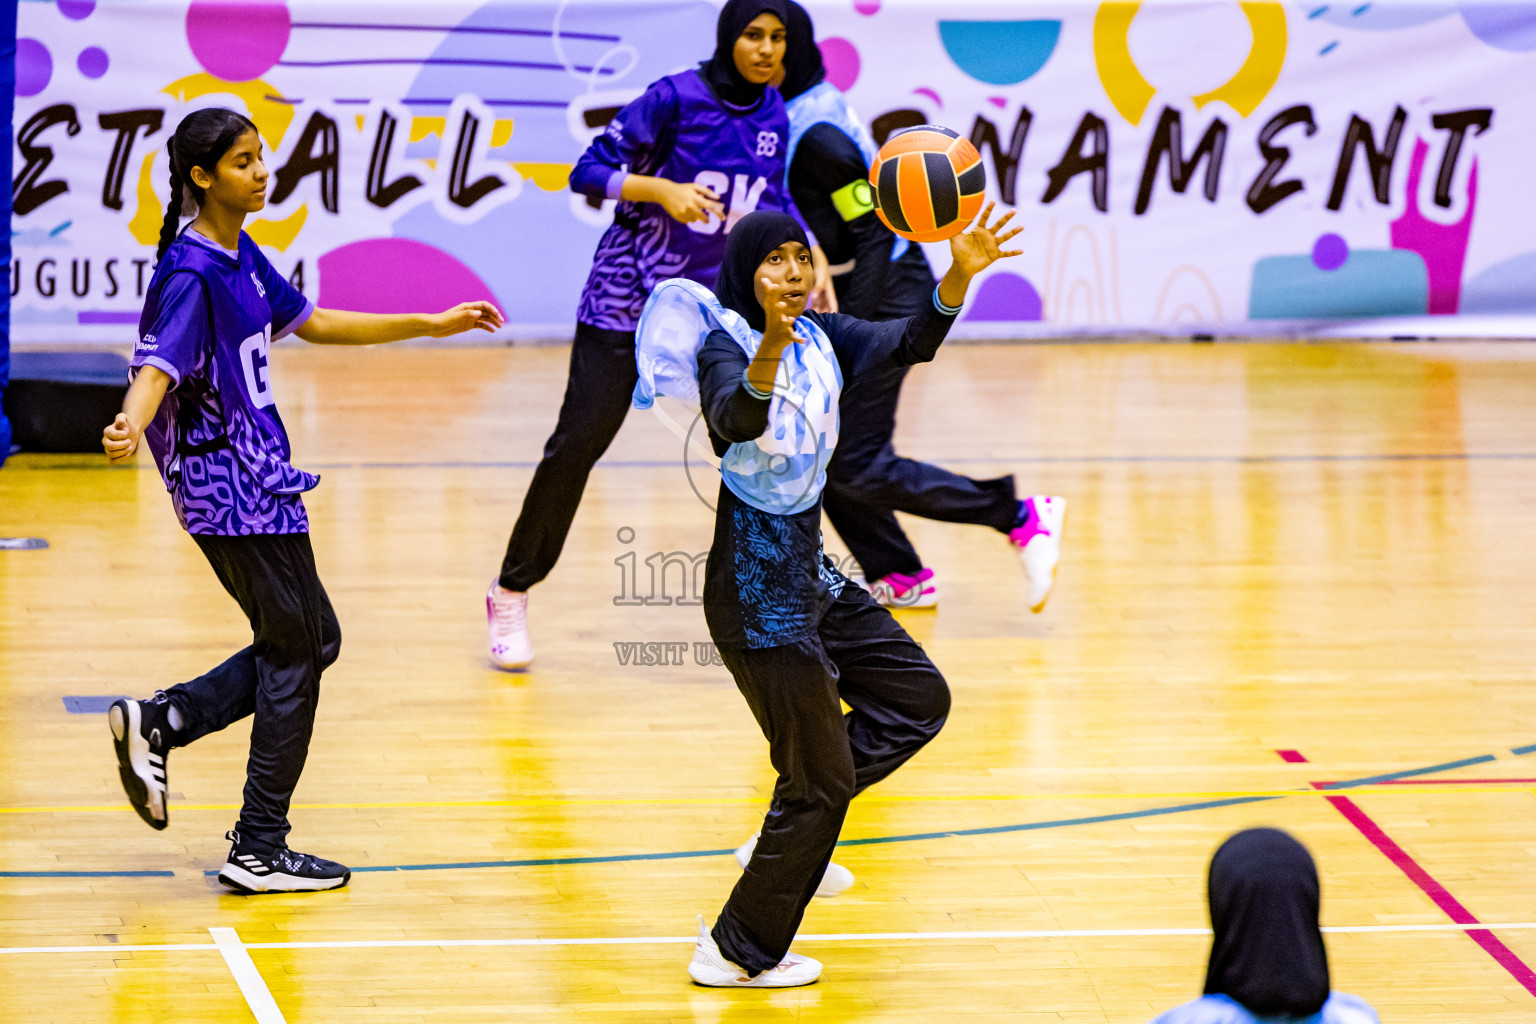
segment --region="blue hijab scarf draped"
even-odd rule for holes
[[[714,293],[693,281],[679,278],[660,282],[649,296],[637,327],[636,354],[639,379],[632,398],[635,408],[650,408],[658,395],[698,404],[697,355],[709,333],[723,330],[751,359],[760,347],[766,317],[753,289],[757,267],[772,251],[792,240],[808,246],[803,229],[791,216],[777,211],[759,211],[742,218],[730,233]],[[815,506],[825,485],[826,469],[839,437],[838,400],[843,380],[830,340],[814,320],[802,315],[793,325],[797,342],[784,350],[770,403],[767,430],[756,440],[732,444],[721,459],[720,471],[725,485],[741,500],[769,514],[791,515]]]

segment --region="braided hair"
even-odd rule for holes
[[[156,261],[161,260],[177,236],[181,217],[186,213],[185,206],[188,199],[200,206],[204,199],[204,191],[191,180],[190,171],[193,167],[201,167],[211,175],[218,162],[245,132],[256,130],[255,126],[247,117],[233,110],[214,107],[195,111],[182,119],[166,146],[170,167],[171,196],[167,206],[157,248]]]

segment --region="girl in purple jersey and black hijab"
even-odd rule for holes
[[[156,830],[168,827],[167,752],[253,715],[245,798],[220,881],[241,892],[313,891],[345,886],[350,874],[345,866],[287,848],[289,804],[306,760],[322,673],[339,655],[340,628],[316,570],[301,493],[315,487],[319,477],[292,467],[286,431],[276,409],[268,360],[270,342],[290,334],[320,344],[370,344],[424,336],[443,337],[473,328],[495,331],[503,318],[487,301],[466,302],[437,315],[374,315],[317,308],[274,269],[242,228],[246,216],[263,208],[268,177],[255,124],[235,111],[211,107],[184,117],[167,145],[172,188],[132,363],[133,378],[120,414],[104,431],[103,447],[113,463],[131,458],[143,439],[157,462],[179,520],[208,559],[218,578],[252,623],[252,643],[206,674],[141,701],[120,698],[108,711],[122,782],[134,810]],[[196,205],[196,220],[178,234],[184,199]]]
[[[620,112],[577,161],[570,176],[571,189],[595,200],[618,200],[613,224],[602,235],[579,305],[566,391],[559,417],[526,494],[498,576],[486,594],[490,662],[500,669],[524,669],[534,657],[526,619],[528,590],[547,576],[559,557],[590,472],[623,423],[636,381],[635,328],[646,298],[661,279],[686,278],[711,288],[732,228],[755,209],[794,212],[785,179],[785,150],[789,130],[782,99],[768,83],[778,74],[785,49],[785,0],[729,0],[718,15],[716,52],[699,67],[660,79]],[[824,259],[815,247],[818,308],[836,308]]]

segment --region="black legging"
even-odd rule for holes
[[[830,859],[851,799],[901,766],[941,730],[950,709],[950,692],[940,672],[899,624],[862,589],[848,583],[823,616],[816,637],[787,645],[757,649],[719,650],[769,743],[769,757],[778,774],[772,802],[752,857],[715,924],[712,934],[725,957],[754,973],[772,968],[783,960]],[[840,701],[853,709],[844,716]]]
[[[525,591],[545,578],[557,562],[592,468],[611,443],[625,419],[638,378],[634,332],[613,331],[578,323],[572,345],[568,381],[556,427],[545,444],[543,457],[534,474],[510,538],[499,577],[500,584],[509,590]]]
[[[305,764],[317,707],[322,672],[338,658],[341,640],[339,624],[318,576],[308,533],[240,536],[193,535],[227,592],[237,601],[253,629],[253,643],[197,679],[168,688],[167,696],[185,721],[176,739],[181,747],[249,716],[253,716],[244,800],[237,827],[243,839],[275,847],[283,846],[290,827],[287,816],[292,796]]]

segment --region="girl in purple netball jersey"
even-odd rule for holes
[[[322,673],[338,656],[341,631],[315,567],[301,493],[315,487],[318,477],[292,467],[288,439],[275,407],[268,366],[269,343],[290,333],[320,344],[366,344],[500,327],[502,315],[488,302],[466,302],[437,315],[375,315],[316,308],[273,268],[242,228],[246,215],[264,208],[267,176],[256,126],[235,111],[213,107],[187,115],[168,144],[172,189],[132,364],[134,376],[121,412],[103,434],[103,447],[113,463],[126,460],[144,439],[158,464],[179,519],[251,622],[254,642],[205,675],[144,700],[117,700],[108,712],[122,781],[134,810],[156,830],[168,826],[166,754],[248,716],[254,716],[243,806],[220,882],[244,893],[337,889],[350,879],[347,867],[287,848],[289,803],[306,759]],[[190,194],[198,217],[178,235],[183,199]]]
[[[526,623],[527,591],[550,572],[558,558],[591,469],[622,425],[636,381],[635,328],[648,294],[660,280],[682,277],[712,287],[731,228],[754,210],[794,211],[785,181],[785,150],[789,128],[782,99],[768,84],[778,72],[785,52],[785,0],[729,0],[719,14],[715,54],[698,68],[661,78],[621,111],[576,163],[569,179],[572,189],[593,198],[620,200],[613,224],[601,238],[579,307],[566,393],[556,426],[530,484],[500,570],[487,595],[489,660],[502,670],[526,667],[534,656]],[[825,262],[816,248],[818,309],[836,309]]]

